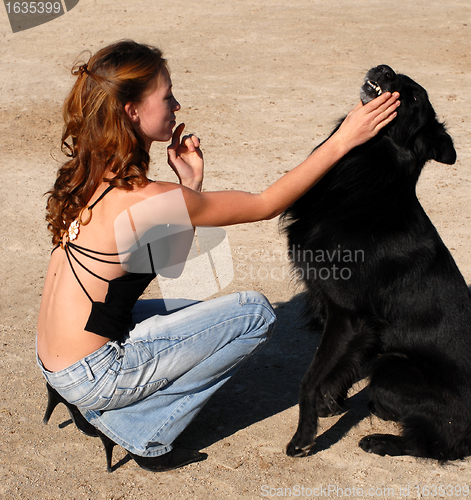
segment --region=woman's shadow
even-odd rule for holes
[[[299,387],[303,376],[311,362],[321,339],[321,331],[315,336],[302,327],[302,312],[304,301],[304,294],[299,294],[288,302],[277,304],[275,308],[277,319],[276,329],[270,340],[245,362],[236,373],[211,399],[177,441],[186,447],[202,449],[255,423],[282,412],[298,403]],[[366,397],[363,390],[347,401],[348,409],[331,428],[318,437],[312,453],[328,448],[339,440],[370,413],[366,409]],[[292,437],[287,434],[286,443]],[[293,422],[293,428],[297,422]]]

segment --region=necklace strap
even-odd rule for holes
[[[89,211],[90,210],[93,209],[96,204],[103,199],[104,196],[114,188],[114,186],[109,186],[99,197],[92,205],[88,206]]]

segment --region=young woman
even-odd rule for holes
[[[175,223],[173,212],[186,212],[190,226],[221,226],[269,219],[278,215],[308,190],[348,151],[373,137],[395,117],[399,95],[385,94],[364,106],[360,104],[350,113],[339,130],[307,159],[259,194],[238,191],[202,192],[203,160],[198,138],[192,135],[181,138],[184,125],[176,126],[176,112],[181,108],[172,93],[172,85],[166,62],[157,48],[122,40],[99,51],[88,62],[74,66],[75,84],[65,102],[63,113],[65,122],[61,147],[69,158],[59,170],[55,184],[48,197],[47,219],[54,246],[46,278],[39,315],[37,341],[38,362],[47,381],[48,401],[45,423],[59,402],[66,405],[77,427],[88,435],[101,437],[106,451],[109,471],[113,444],[120,444],[141,467],[154,471],[169,470],[204,458],[205,454],[172,446],[173,442],[217,389],[230,378],[242,361],[267,339],[275,320],[274,312],[264,296],[255,292],[243,292],[199,303],[168,314],[162,314],[161,302],[137,300],[158,271],[153,268],[146,272],[127,272],[117,240],[115,223],[123,213],[136,213],[136,207],[146,207],[139,223],[149,230],[155,225]],[[151,143],[170,141],[167,160],[178,177],[180,184],[154,181],[147,179]],[[174,245],[165,259],[169,263],[181,247]],[[172,201],[171,205],[159,203],[163,194]]]

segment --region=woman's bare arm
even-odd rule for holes
[[[222,226],[270,219],[280,214],[314,185],[350,150],[374,137],[380,130],[394,119],[399,101],[397,92],[393,95],[384,94],[365,105],[359,104],[350,112],[338,130],[323,144],[318,148],[302,163],[284,175],[258,195],[242,191],[198,192],[182,186],[185,200],[192,224],[196,226]],[[174,137],[173,144],[179,144],[179,139]]]

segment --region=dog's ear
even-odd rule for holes
[[[457,155],[451,136],[447,133],[444,128],[441,133],[432,140],[435,142],[435,156],[433,159],[438,162],[451,165],[455,163]]]
[[[438,162],[451,165],[455,163],[457,155],[454,147],[452,137],[447,133],[443,124],[437,121],[436,121],[433,126],[424,131],[416,141],[415,144],[415,151],[419,158],[423,158],[425,161],[430,160],[434,160]]]

